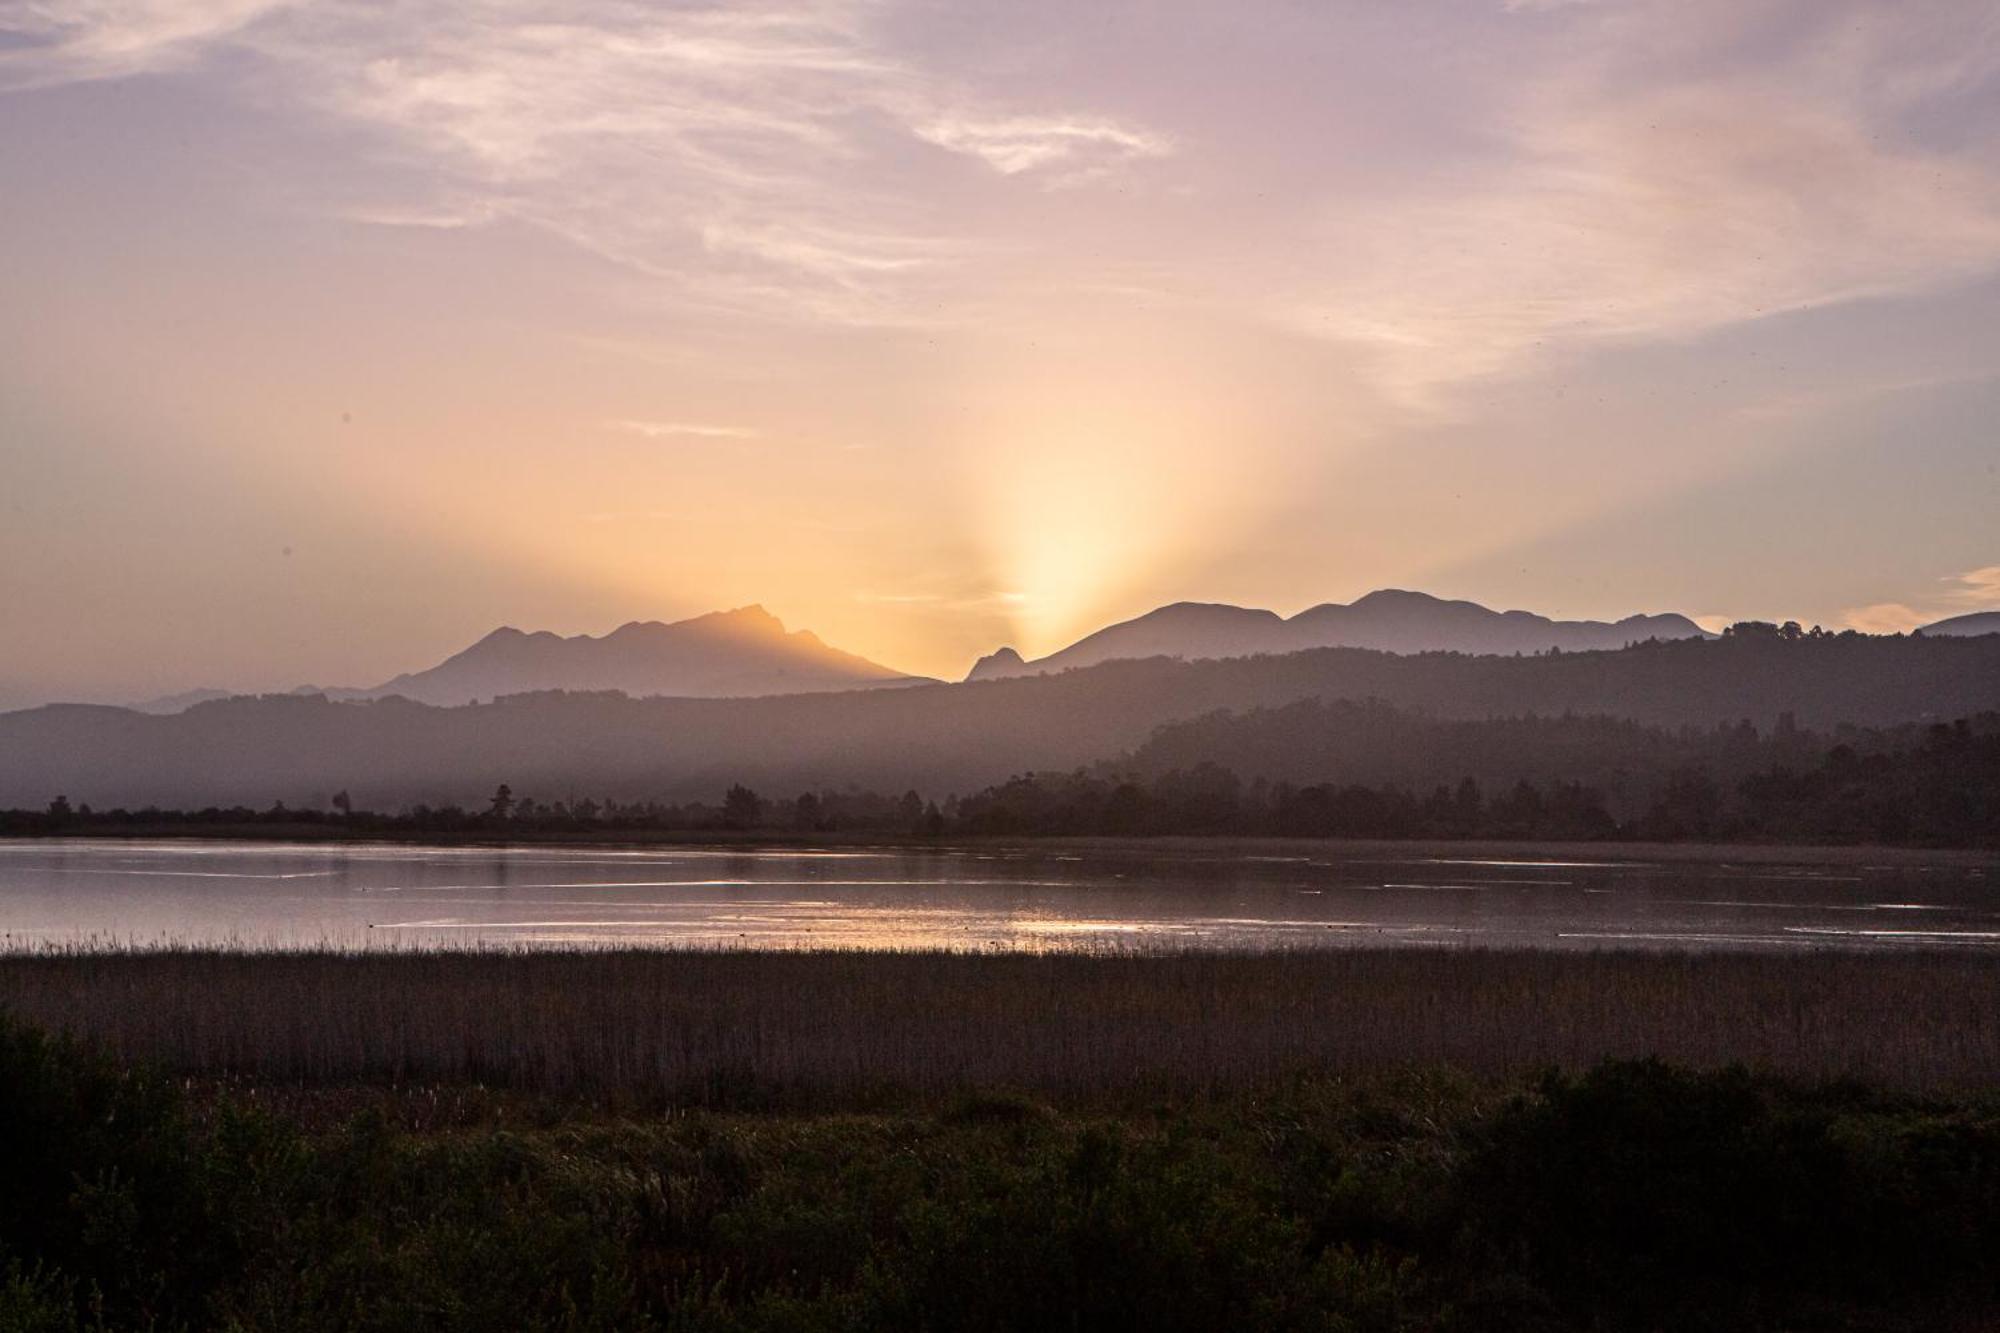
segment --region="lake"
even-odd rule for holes
[[[1148,947],[1247,949],[1438,944],[1567,947],[2000,949],[2000,867],[1994,858],[1870,853],[1728,854],[1674,849],[1671,857],[1470,851],[1432,844],[1192,849],[1180,846],[899,848],[491,847],[179,841],[25,840],[0,843],[0,948],[67,946],[381,947],[570,945],[1008,949]]]

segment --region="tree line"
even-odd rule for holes
[[[415,805],[391,813],[357,808],[344,791],[319,808],[90,809],[59,796],[44,809],[0,811],[0,833],[17,835],[162,831],[302,829],[359,836],[444,834],[483,837],[674,834],[857,835],[890,837],[1207,836],[1754,841],[2000,846],[2000,712],[1924,726],[1816,734],[1783,721],[1768,733],[1746,724],[1671,732],[1603,718],[1432,720],[1376,705],[1308,702],[1277,709],[1218,715],[1160,729],[1150,744],[1121,759],[1064,773],[1030,773],[941,802],[915,791],[819,790],[773,800],[738,782],[710,803],[541,798],[500,785],[482,807]],[[1199,753],[1261,754],[1272,770],[1296,769],[1316,744],[1335,768],[1374,744],[1417,755],[1430,772],[1461,760],[1468,769],[1454,781],[1304,781],[1240,769]],[[1509,763],[1525,776],[1494,781]],[[1187,759],[1162,768],[1164,755]]]

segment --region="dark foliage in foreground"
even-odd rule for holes
[[[272,831],[349,837],[440,835],[511,838],[772,832],[801,836],[853,834],[894,838],[1197,835],[1314,837],[1867,843],[1973,847],[2000,845],[2000,712],[1929,725],[1816,733],[1797,728],[1787,715],[1769,732],[1744,723],[1669,731],[1605,717],[1533,717],[1453,721],[1401,712],[1382,704],[1306,701],[1275,709],[1212,715],[1162,727],[1145,746],[1121,760],[1066,774],[1033,773],[942,803],[919,795],[824,790],[774,802],[737,783],[714,804],[539,799],[502,784],[484,809],[418,806],[393,815],[356,809],[345,792],[332,796],[333,809],[90,810],[60,798],[43,811],[0,811],[0,834]]]
[[[1602,1065],[1579,1078],[1551,1077],[1492,1124],[1460,1176],[1471,1223],[1504,1266],[1530,1275],[1557,1310],[1611,1317],[1618,1326],[1700,1327],[1717,1307],[1757,1311],[1774,1327],[1818,1326],[1827,1311],[1976,1289],[1991,1303],[2000,1269],[1991,1229],[2000,1219],[2000,1113],[1886,1099],[1856,1083],[1807,1089],[1730,1070],[1700,1075],[1650,1061]]]
[[[1637,1063],[1610,1064],[1516,1092],[1438,1073],[1342,1082],[1318,1077],[1122,1114],[1062,1112],[1017,1095],[974,1095],[894,1115],[619,1117],[578,1104],[511,1115],[504,1101],[436,1121],[437,1088],[383,1092],[369,1109],[332,1124],[265,1109],[243,1093],[192,1101],[150,1076],[11,1026],[0,1028],[0,1109],[16,1174],[0,1229],[0,1328],[848,1330],[1277,1330],[1894,1329],[1987,1327],[2000,1309],[2000,1251],[1982,1241],[2000,1227],[2000,1118],[1992,1107]]]

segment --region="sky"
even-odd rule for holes
[[[1434,2],[833,0],[715,5],[586,0],[0,0],[0,704],[139,699],[200,686],[367,685],[430,664],[501,624],[579,634],[753,603],[888,666],[954,678],[1002,642],[1038,656],[1108,622],[1184,598],[1300,610],[1390,585],[1574,618],[1679,610],[1713,625],[1750,617],[1889,631],[2000,602],[2000,7],[1963,0],[1438,0]]]

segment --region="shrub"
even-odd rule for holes
[[[1829,1304],[1991,1303],[2000,1266],[1990,1237],[2000,1233],[2000,1119],[1968,1109],[1946,1110],[1838,1084],[1810,1087],[1752,1076],[1739,1069],[1700,1074],[1647,1060],[1604,1063],[1579,1076],[1549,1075],[1536,1097],[1519,1101],[1498,1118],[1462,1176],[1470,1239],[1497,1267],[1522,1270],[1570,1311],[1609,1310],[1635,1321],[1698,1307],[1712,1325],[1721,1310],[1754,1322],[1758,1311],[1802,1311]]]

